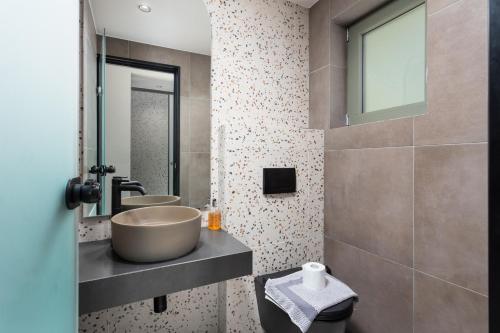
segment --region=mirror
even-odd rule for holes
[[[138,182],[149,195],[162,195],[179,196],[181,205],[201,208],[210,203],[210,27],[208,14],[203,0],[157,0],[142,4],[120,0],[90,0],[91,13],[84,22],[83,51],[83,94],[84,102],[82,134],[83,138],[83,179],[95,179],[101,184],[102,198],[98,204],[84,204],[84,217],[110,215],[114,204],[112,186],[112,177],[123,177],[127,180]],[[124,189],[121,193],[122,197],[143,195],[135,189],[128,191]]]

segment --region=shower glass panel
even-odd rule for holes
[[[98,88],[98,103],[99,103],[97,120],[98,124],[98,166],[106,166],[106,146],[104,138],[106,137],[106,34],[104,29],[101,41],[101,53],[99,65],[99,82],[100,84]],[[102,198],[97,207],[97,215],[101,215],[108,211],[107,206],[107,199],[106,186],[101,186]],[[106,184],[106,175],[99,173],[98,176],[98,181],[101,185]]]

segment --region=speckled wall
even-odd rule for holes
[[[257,312],[253,279],[255,275],[294,267],[311,260],[323,261],[323,159],[324,153],[323,130],[308,130],[309,59],[308,46],[308,10],[283,0],[203,0],[207,3],[212,23],[212,73],[211,188],[212,196],[219,199],[223,213],[223,228],[254,250],[254,275],[233,280],[169,296],[169,313],[159,316],[152,313],[149,300],[81,317],[81,330],[87,332],[160,332],[262,332]],[[262,196],[262,167],[297,167],[297,194]],[[109,237],[109,230],[97,223],[82,226],[80,233],[85,239],[90,234],[99,238]]]
[[[254,0],[220,1],[207,1],[213,25],[212,72],[212,193],[222,204],[224,228],[254,250],[254,275],[228,281],[219,288],[219,326],[222,332],[262,332],[257,313],[253,277],[257,275],[293,267],[312,260],[321,261],[323,254],[323,131],[308,130],[308,86],[309,82],[308,25],[308,10],[283,0]],[[297,194],[263,196],[262,191],[262,171],[263,167],[295,167],[297,171]]]

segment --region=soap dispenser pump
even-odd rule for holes
[[[216,199],[212,199],[212,206],[209,213],[208,214],[208,229],[213,231],[220,230],[221,228],[221,213],[219,209],[217,207]]]

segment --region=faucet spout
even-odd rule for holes
[[[130,181],[124,177],[113,177],[112,182],[112,194],[111,198],[112,204],[112,208],[111,210],[112,216],[121,212],[122,212],[121,197],[121,193],[124,191],[129,191],[138,192],[142,194],[142,195],[146,195],[147,192],[141,183],[137,181]]]

